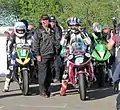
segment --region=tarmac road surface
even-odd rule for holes
[[[52,90],[52,94],[50,98],[44,98],[38,95],[38,85],[32,85],[31,89],[30,87],[30,91],[31,91],[29,96],[23,96],[21,92],[17,83],[12,83],[10,87],[10,92],[6,93],[2,93],[2,91],[4,83],[4,78],[0,78],[0,110],[116,110],[116,100],[117,94],[115,94],[112,88],[108,87],[106,87],[99,89],[96,87],[91,87],[90,91],[89,89],[88,92],[88,99],[85,101],[81,101],[78,94],[77,90],[69,88],[68,93],[67,91],[67,96],[59,96],[58,92],[60,86],[54,84],[51,89]]]

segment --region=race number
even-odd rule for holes
[[[26,56],[26,50],[24,49],[20,51],[21,55],[22,56]]]

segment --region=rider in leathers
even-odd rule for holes
[[[71,28],[69,29],[68,30],[68,31],[66,35],[64,40],[62,41],[61,42],[62,45],[67,46],[69,43],[69,48],[70,54],[73,53],[74,49],[77,50],[81,50],[85,51],[90,52],[90,50],[91,40],[89,36],[85,31],[86,30],[81,30],[81,26],[80,28],[81,24],[80,19],[75,17],[70,17],[72,18],[68,19],[68,23],[67,21],[69,27]],[[93,80],[95,77],[94,76],[92,63],[90,63],[90,65],[86,67],[88,71],[90,74],[90,81],[94,81]],[[65,85],[63,84],[60,91],[60,95],[64,95],[67,88],[64,88],[65,86],[67,87],[67,85],[63,86]],[[71,68],[69,64],[68,68],[69,72],[72,72],[72,73],[69,74],[72,74],[73,73],[74,70],[70,69]],[[75,83],[74,81],[73,83]]]
[[[7,55],[8,63],[7,72],[8,72],[5,80],[5,84],[4,87],[3,92],[8,92],[9,90],[10,83],[12,79],[12,72],[15,70],[13,70],[15,63],[14,65],[13,59],[15,51],[14,48],[14,44],[23,43],[28,43],[30,46],[32,41],[30,41],[32,40],[27,37],[28,35],[26,25],[22,22],[16,22],[14,26],[14,33],[13,37],[12,34],[9,38],[7,46]],[[31,61],[33,66],[34,64],[34,62],[32,54],[30,56],[32,60]]]
[[[92,29],[93,27],[93,32],[91,37],[92,43],[92,49],[96,48],[95,47],[99,42],[100,41],[104,42],[106,45],[108,43],[108,39],[109,39],[108,35],[110,34],[110,30],[109,26],[108,29],[106,28],[108,27],[104,28],[106,27],[103,28],[99,23],[95,22],[94,24],[93,22],[93,25]],[[112,83],[112,73],[111,68],[112,64],[110,63],[114,62],[110,60],[114,58],[113,57],[109,57],[111,58],[105,63],[107,64],[106,71],[108,74],[106,76],[106,81],[109,81],[110,86]],[[107,30],[109,30],[107,31],[105,30]]]

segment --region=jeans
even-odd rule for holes
[[[120,78],[120,64],[119,62],[116,66],[113,76],[113,82],[115,82],[119,80]]]

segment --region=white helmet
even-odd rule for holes
[[[16,22],[14,28],[14,32],[16,35],[16,36],[20,38],[24,36],[26,32],[26,27],[24,23],[22,22]],[[24,32],[19,32],[22,31]]]
[[[93,24],[93,31],[96,32],[101,32],[100,24],[96,22],[94,23]]]
[[[81,22],[80,18],[74,17],[72,17],[68,19],[67,22],[68,26],[81,26]]]

